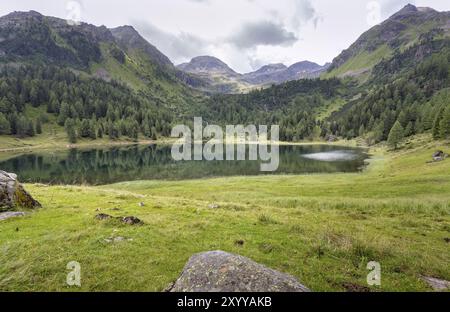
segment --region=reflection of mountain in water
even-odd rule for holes
[[[73,150],[49,153],[38,153],[22,155],[0,163],[0,169],[18,174],[20,179],[25,182],[37,182],[63,184],[77,184],[84,183],[97,185],[124,181],[165,179],[169,180],[192,179],[207,177],[270,174],[266,172],[260,172],[260,161],[188,161],[176,162],[171,158],[171,146],[158,146],[154,145],[145,147],[137,146],[108,148],[88,150]],[[362,150],[322,145],[312,146],[280,146],[280,167],[274,174],[333,173],[331,172],[355,172],[361,169],[367,156]],[[352,159],[323,161],[302,157],[302,155],[319,154],[341,153],[354,155]]]

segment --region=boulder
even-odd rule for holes
[[[17,175],[0,170],[0,211],[6,211],[11,210],[17,207],[32,209],[36,208],[41,207],[41,204],[32,197],[22,186],[17,179]]]
[[[169,290],[171,292],[309,292],[310,290],[293,277],[266,267],[251,260],[245,257],[228,253],[221,251],[210,251],[192,256],[184,268],[182,274]]]
[[[450,289],[450,282],[442,279],[438,279],[433,277],[425,276],[421,276],[421,279],[425,282],[435,291],[445,291]]]
[[[122,222],[129,225],[142,225],[143,223],[139,218],[132,216],[128,217],[125,217],[121,219]]]
[[[0,221],[6,220],[12,218],[25,216],[25,213],[23,212],[16,212],[8,211],[10,212],[6,212],[0,213]]]
[[[435,158],[439,157],[443,157],[444,156],[444,152],[442,151],[436,151],[433,155],[432,157]]]

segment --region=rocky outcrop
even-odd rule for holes
[[[178,280],[168,290],[172,292],[309,292],[309,289],[298,282],[298,280],[291,276],[266,267],[242,256],[232,254],[221,251],[212,251],[194,255],[190,258]]]
[[[22,186],[17,179],[17,175],[0,170],[0,211],[7,211],[19,207],[31,209],[41,207],[41,204],[32,197]]]

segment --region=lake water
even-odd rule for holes
[[[330,173],[341,172],[356,172],[363,169],[368,155],[361,149],[324,145],[280,146],[280,164],[277,172],[269,173],[260,171],[260,161],[174,161],[171,156],[171,146],[154,145],[150,146],[134,146],[93,149],[74,149],[51,152],[36,152],[20,155],[0,162],[0,170],[17,173],[21,182],[61,184],[83,184],[99,185],[125,181],[144,180],[175,180],[244,175]]]

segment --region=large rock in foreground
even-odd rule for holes
[[[190,258],[181,275],[170,290],[172,292],[309,292],[309,289],[298,282],[298,280],[291,276],[266,267],[242,256],[232,254],[221,251],[212,251],[194,255]]]
[[[10,210],[16,207],[28,208],[31,209],[41,207],[40,203],[33,198],[23,187],[18,181],[16,175],[12,173],[8,173],[0,170],[0,211]]]

